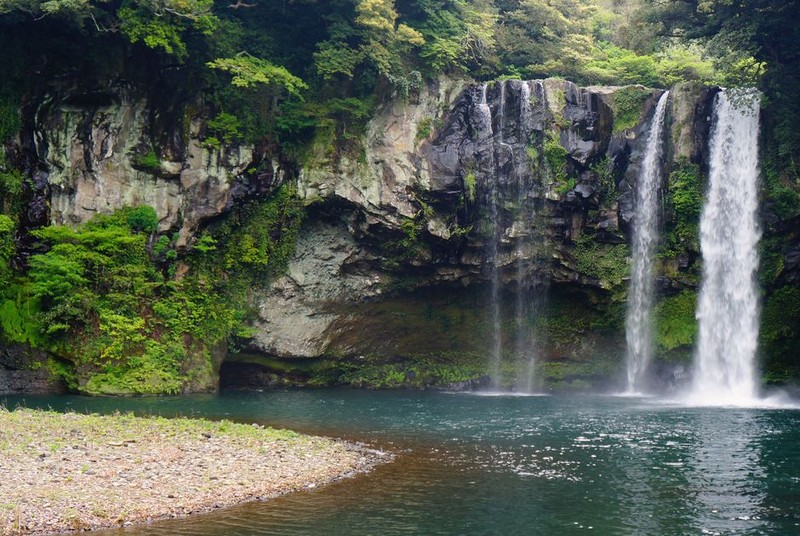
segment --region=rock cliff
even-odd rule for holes
[[[126,205],[149,204],[157,210],[160,233],[178,234],[177,247],[192,246],[201,228],[245,200],[267,195],[279,185],[290,181],[307,204],[307,216],[286,272],[266,289],[254,290],[252,336],[238,343],[241,352],[229,355],[222,370],[234,379],[243,366],[298,373],[300,382],[329,373],[335,375],[361,367],[409,362],[426,365],[403,373],[410,383],[424,384],[420,370],[467,363],[473,380],[486,372],[481,363],[494,330],[507,342],[518,338],[522,324],[532,335],[544,375],[557,382],[612,376],[623,349],[622,314],[629,260],[627,243],[647,126],[661,91],[640,87],[583,87],[558,79],[470,84],[445,78],[430,83],[407,101],[393,100],[382,106],[368,124],[362,142],[363,154],[332,155],[321,146],[313,145],[301,161],[293,163],[254,146],[207,143],[207,116],[198,102],[189,102],[167,114],[127,84],[118,82],[90,90],[50,89],[31,101],[17,152],[31,176],[27,225],[76,224]],[[672,134],[663,165],[667,172],[690,164],[702,172],[714,89],[690,84],[672,88],[669,111]],[[683,238],[663,251],[660,282],[667,295],[696,284],[697,247]],[[662,193],[666,227],[679,217],[669,203],[671,184],[667,180]],[[582,371],[574,379],[557,367],[571,361]],[[497,296],[499,320],[490,323],[490,294]],[[461,376],[441,374],[431,382],[455,383]]]
[[[645,131],[660,91],[637,87],[580,87],[560,79],[465,85],[445,80],[431,86],[414,100],[387,104],[369,124],[365,141],[365,161],[309,159],[298,178],[298,189],[313,204],[288,271],[271,289],[256,296],[260,316],[246,354],[231,359],[254,362],[253,353],[281,359],[313,358],[414,359],[427,355],[485,355],[490,335],[489,287],[493,276],[500,279],[504,337],[512,341],[515,302],[549,304],[525,321],[536,324],[538,353],[545,358],[589,361],[599,353],[619,357],[623,353],[619,310],[624,297],[629,259],[626,245]],[[668,171],[682,161],[704,166],[702,149],[708,134],[713,89],[687,84],[674,89],[671,105],[672,140],[664,166]],[[693,259],[676,264],[675,275],[661,281],[671,292],[686,287],[697,267]],[[688,260],[689,254],[681,246],[670,254]]]

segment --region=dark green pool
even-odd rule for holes
[[[352,390],[305,390],[157,399],[91,399],[76,397],[25,398],[25,405],[100,412],[117,410],[254,421],[361,441],[397,453],[397,461],[366,475],[307,492],[198,517],[109,533],[114,534],[192,534],[203,535],[300,534],[304,535],[517,534],[571,535],[800,534],[800,411],[789,409],[732,409],[679,407],[657,399],[599,397],[524,397],[414,392],[375,392]],[[19,404],[20,397],[7,397],[7,405]]]

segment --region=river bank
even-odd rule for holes
[[[310,488],[367,470],[390,457],[355,444],[252,425],[189,419],[142,418],[127,414],[107,416],[0,408],[0,526],[0,534],[43,534],[121,526],[209,511],[251,501],[264,500],[294,491]]]

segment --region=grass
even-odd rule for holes
[[[81,433],[97,443],[122,443],[139,441],[144,437],[195,439],[203,434],[222,435],[242,441],[253,446],[262,442],[280,440],[303,441],[305,437],[295,432],[235,423],[226,420],[218,421],[184,418],[167,418],[155,416],[141,417],[130,414],[101,415],[97,414],[63,413],[22,408],[10,410],[0,406],[0,438],[14,438],[13,441],[0,441],[0,453],[7,454],[13,451],[27,448],[31,444],[43,445],[50,452],[57,453],[67,444],[70,433]]]

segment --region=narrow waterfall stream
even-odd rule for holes
[[[487,243],[486,260],[490,274],[490,308],[492,331],[492,341],[490,359],[490,375],[492,387],[497,388],[500,384],[500,367],[503,349],[501,327],[501,284],[498,263],[501,228],[498,204],[497,179],[493,178],[488,181],[487,202],[489,208],[490,230],[491,235]],[[482,124],[487,131],[481,135],[494,136],[492,112],[487,100],[487,84],[482,84],[480,90],[480,99],[477,108]]]
[[[652,328],[651,313],[653,298],[653,253],[658,240],[659,217],[658,192],[661,185],[661,159],[663,152],[663,144],[664,126],[669,93],[667,90],[659,98],[649,130],[645,153],[636,188],[636,209],[634,219],[632,247],[632,270],[630,282],[626,326],[627,354],[627,392],[632,393],[641,392],[644,387],[644,376],[652,355]]]
[[[530,394],[534,389],[536,358],[536,351],[534,338],[529,327],[530,300],[528,293],[528,284],[525,266],[525,259],[526,247],[529,243],[533,229],[526,225],[526,216],[532,220],[534,215],[532,210],[530,214],[521,214],[519,220],[515,225],[521,227],[518,231],[519,237],[516,247],[515,256],[516,277],[515,294],[515,351],[518,370],[515,382],[515,390]],[[530,133],[525,131],[525,125],[531,124],[531,88],[528,81],[520,85],[520,118],[519,122],[521,137],[529,137]],[[527,204],[527,200],[532,184],[532,179],[518,183],[517,200],[518,205],[522,210]]]
[[[713,405],[739,405],[752,403],[757,394],[754,360],[759,330],[759,311],[755,275],[758,265],[757,243],[761,235],[757,221],[758,199],[758,159],[759,97],[757,92],[723,92],[716,96],[710,146],[710,162],[709,185],[700,225],[701,250],[703,257],[703,277],[696,316],[699,322],[699,338],[695,357],[694,376],[690,399],[693,403]]]
[[[484,271],[489,283],[488,315],[491,328],[488,369],[493,390],[512,390],[528,394],[535,390],[536,346],[533,317],[541,306],[543,285],[535,276],[541,254],[539,241],[543,240],[536,228],[536,199],[539,182],[534,176],[534,169],[523,151],[533,143],[532,137],[539,139],[546,107],[545,91],[541,82],[501,81],[494,86],[480,85],[475,91],[475,132],[480,139],[491,139],[491,153],[490,176],[484,175],[482,199],[485,221]],[[539,113],[539,128],[533,115]]]
[[[536,371],[539,348],[534,326],[536,316],[540,314],[546,300],[549,286],[546,280],[531,275],[535,270],[526,270],[526,263],[540,263],[542,239],[536,227],[537,212],[535,206],[529,203],[528,197],[537,187],[536,177],[532,174],[524,181],[520,181],[517,202],[520,207],[531,206],[527,213],[521,214],[518,222],[520,235],[516,247],[516,262],[515,352],[517,367],[517,375],[514,385],[514,391],[530,394],[537,392],[541,387]],[[534,133],[533,117],[534,107],[533,102],[543,110],[547,110],[547,97],[542,80],[523,82],[520,88],[520,138],[534,144],[532,137]]]

